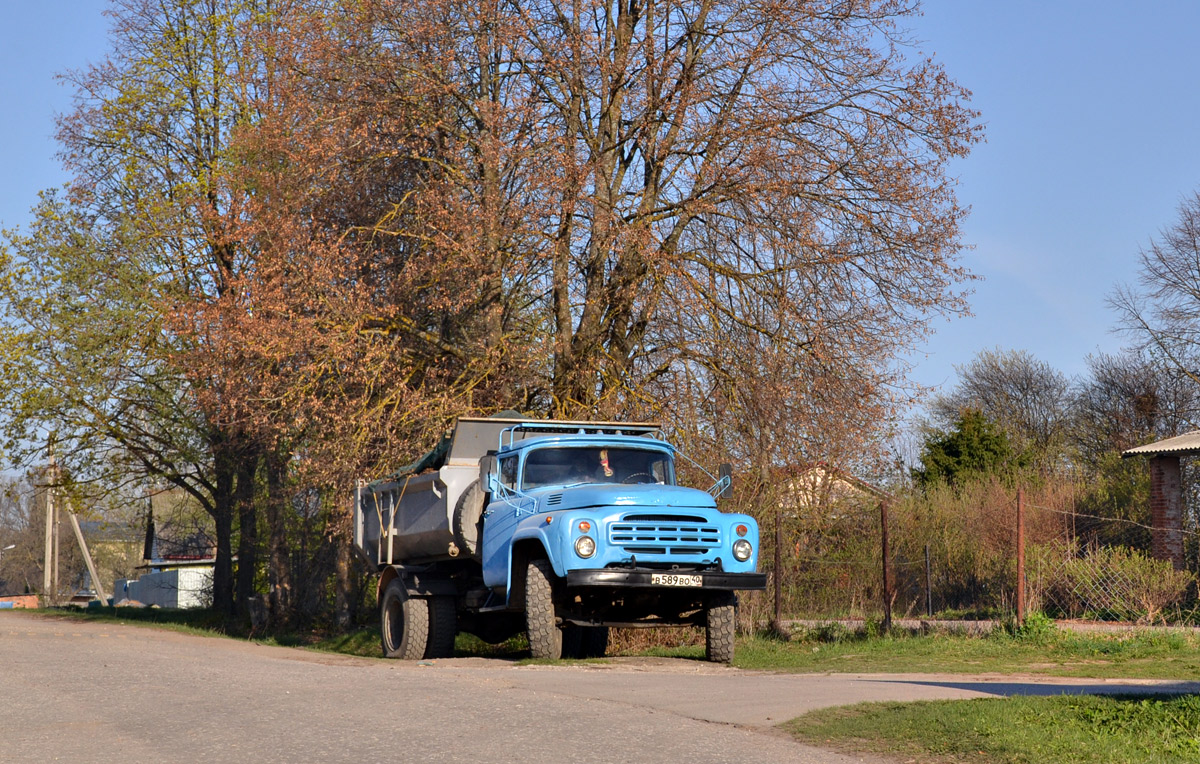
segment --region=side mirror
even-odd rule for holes
[[[722,485],[722,490],[717,494],[717,498],[727,499],[732,497],[733,493],[732,488],[732,465],[728,463],[721,463],[718,472]]]

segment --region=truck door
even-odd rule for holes
[[[507,591],[510,572],[511,540],[520,519],[534,512],[536,508],[535,500],[509,493],[505,498],[506,491],[498,490],[491,493],[492,501],[485,510],[483,526],[482,551],[483,574],[485,585]],[[518,487],[518,455],[514,454],[498,459],[498,478],[503,487],[512,490]]]

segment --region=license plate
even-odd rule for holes
[[[651,573],[651,585],[687,587],[698,587],[702,586],[702,576],[697,575],[665,574]]]

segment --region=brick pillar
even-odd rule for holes
[[[1152,556],[1157,559],[1170,560],[1177,571],[1184,568],[1183,537],[1182,533],[1183,503],[1179,456],[1159,455],[1150,459],[1151,496]]]

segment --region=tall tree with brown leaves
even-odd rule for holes
[[[806,375],[843,380],[841,406],[882,402],[904,380],[893,359],[924,336],[930,317],[964,308],[955,285],[969,276],[955,264],[960,217],[945,163],[966,152],[980,134],[963,92],[930,59],[909,60],[900,23],[916,6],[898,2],[745,4],[740,2],[505,3],[363,0],[340,15],[358,41],[341,60],[355,94],[341,102],[365,104],[394,142],[378,155],[414,168],[369,232],[457,267],[453,291],[457,320],[391,316],[379,326],[389,332],[420,332],[445,355],[477,358],[515,344],[522,353],[545,353],[551,363],[527,365],[531,378],[518,382],[527,406],[559,414],[620,413],[639,408],[647,381],[697,359],[692,347],[708,338],[750,332],[791,353]],[[769,305],[770,321],[750,318]]]

